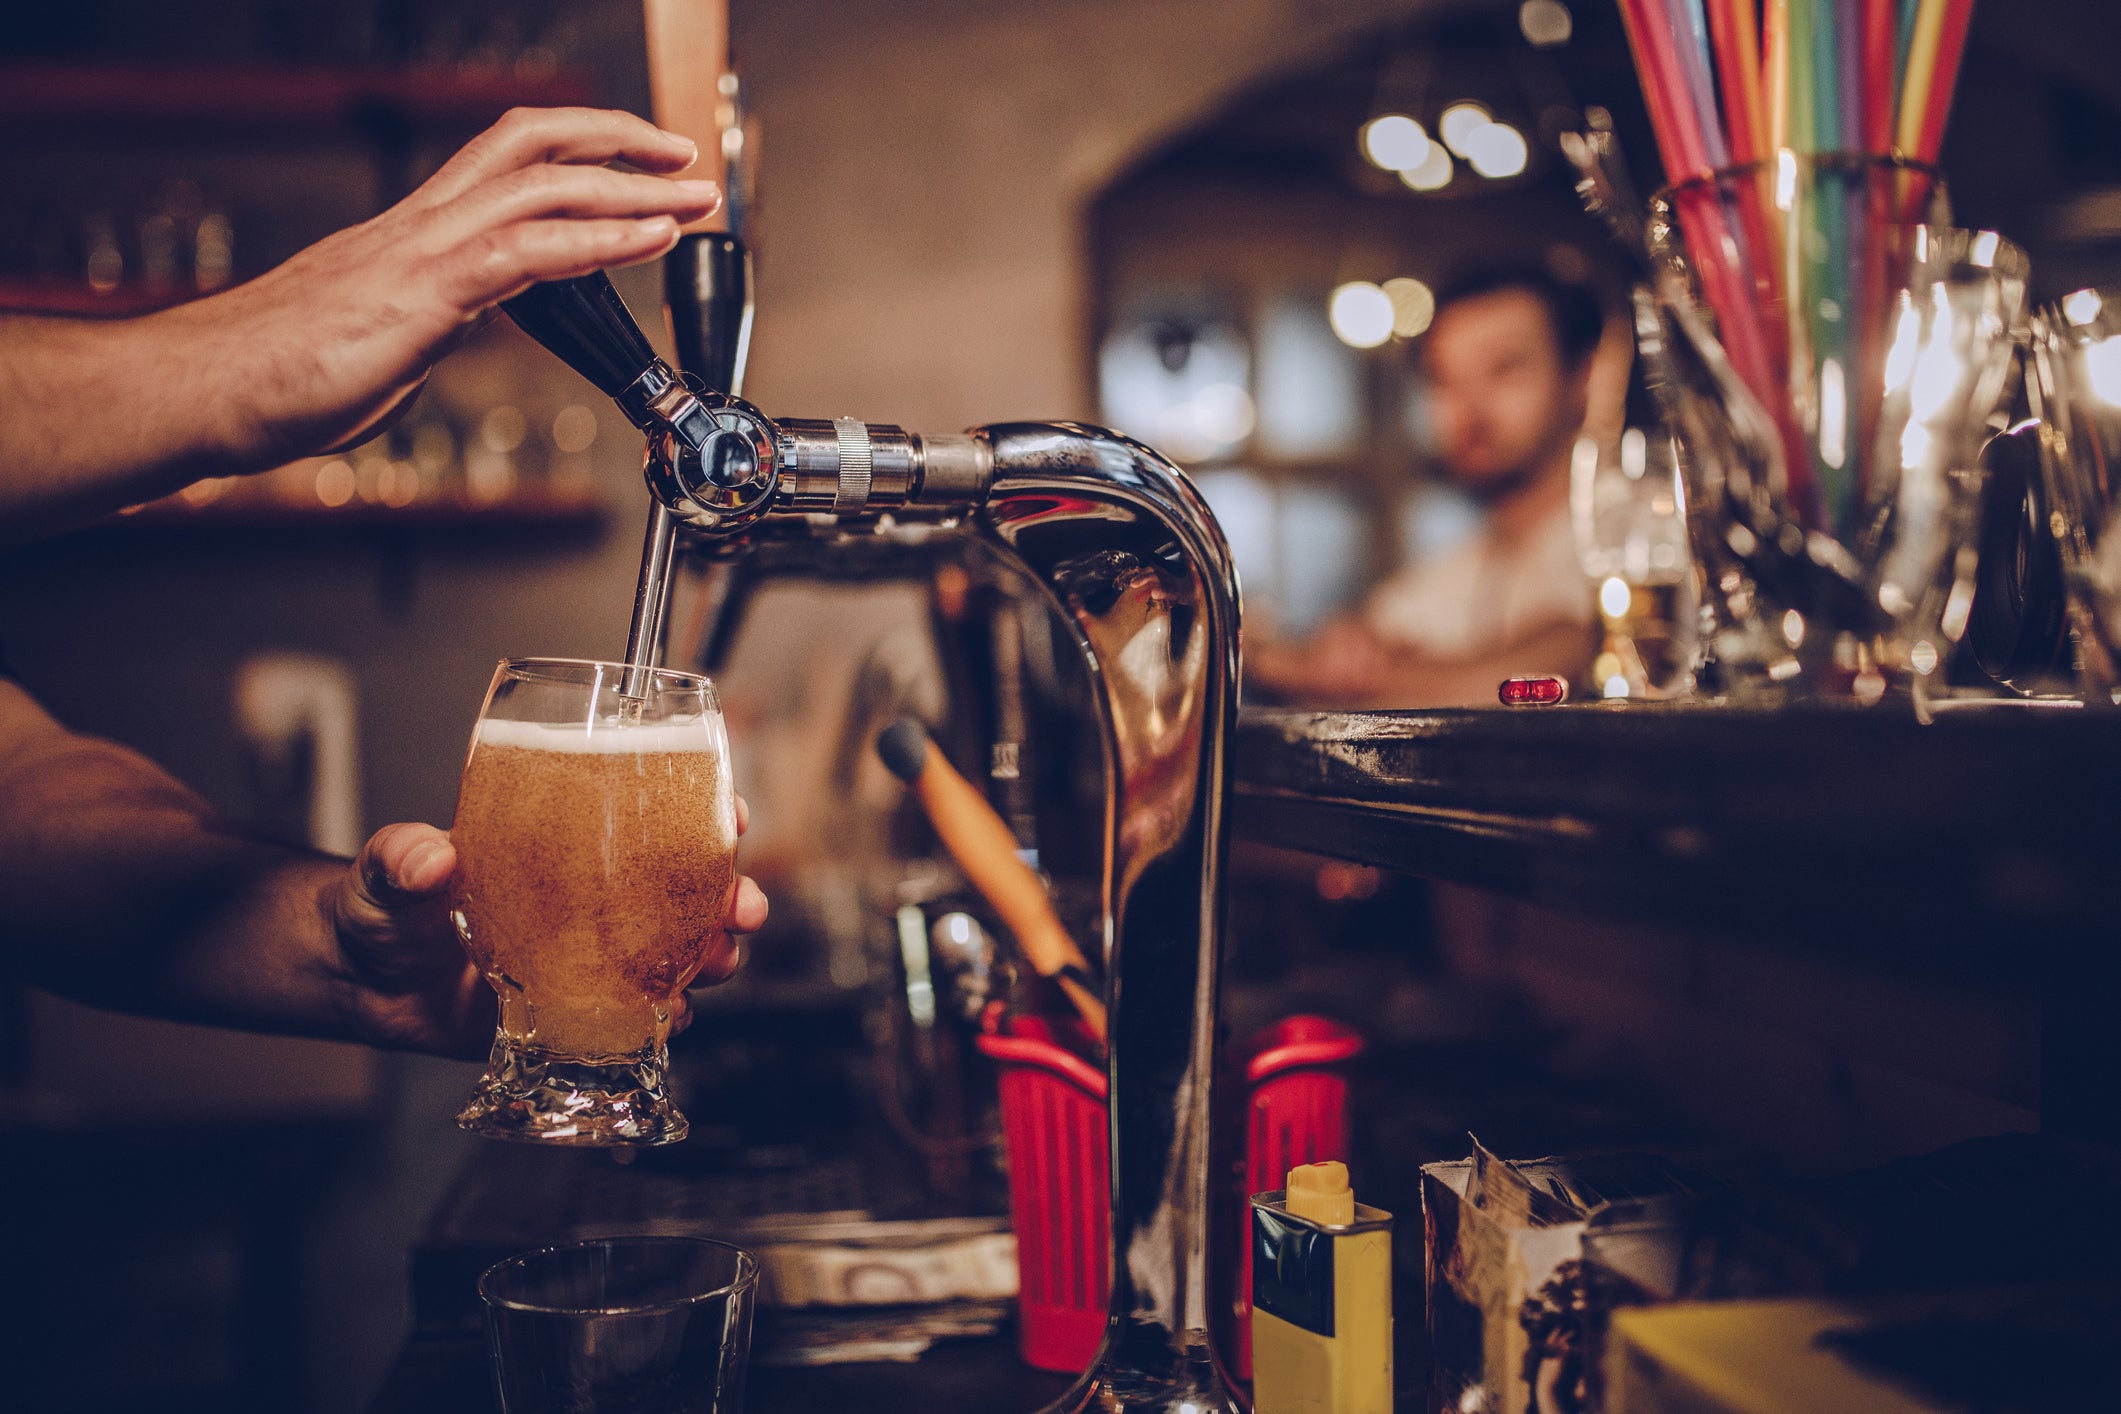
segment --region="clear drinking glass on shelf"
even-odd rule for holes
[[[1778,160],[1679,183],[1651,200],[1651,240],[1662,271],[1663,336],[1643,348],[1683,453],[1697,541],[1716,626],[1715,657],[1735,695],[1835,697],[1874,702],[1892,688],[1911,689],[1919,706],[1967,618],[1978,506],[1979,455],[2007,386],[2011,354],[2025,332],[2027,261],[2021,250],[1991,232],[1959,231],[1937,221],[1942,201],[1935,173],[1897,160],[1858,155],[1782,156]]]
[[[1604,635],[1592,672],[1593,688],[1606,699],[1669,699],[1690,691],[1698,645],[1698,611],[1683,492],[1672,440],[1665,432],[1628,428],[1610,446],[1588,436],[1578,440],[1572,462],[1572,511],[1581,565],[1595,587]]]
[[[484,1272],[477,1285],[485,1308],[494,1375],[503,1414],[737,1414],[742,1408],[759,1262],[738,1247],[699,1238],[642,1236],[590,1241],[533,1251],[502,1261]]]
[[[457,1122],[473,1132],[496,1137],[585,1145],[654,1145],[682,1140],[688,1125],[666,1092],[667,1043],[675,1005],[685,985],[729,944],[727,922],[735,888],[736,815],[726,731],[713,685],[697,674],[573,660],[513,659],[500,663],[487,694],[464,770],[453,831],[458,863],[451,896],[452,917],[464,946],[500,999],[500,1020],[488,1068]]]
[[[2070,619],[2077,640],[2084,700],[2091,705],[2112,705],[2121,700],[2121,285],[2077,291],[2043,310],[2034,320],[2031,401],[2041,425],[2040,450],[2052,525],[2061,545]]]

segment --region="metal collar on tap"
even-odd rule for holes
[[[682,387],[646,389],[644,375],[638,400],[648,415],[649,442],[644,473],[652,493],[683,525],[715,536],[740,533],[770,513],[854,516],[923,507],[966,506],[980,499],[992,477],[992,448],[976,436],[920,437],[893,425],[849,419],[770,419],[744,400]]]

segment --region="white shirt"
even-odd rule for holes
[[[1405,566],[1382,581],[1365,600],[1362,617],[1380,638],[1441,660],[1475,658],[1557,626],[1593,624],[1596,614],[1595,592],[1579,561],[1569,503],[1564,499],[1522,535],[1506,538],[1487,527],[1444,555]]]

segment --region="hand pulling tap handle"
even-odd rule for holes
[[[1017,853],[1017,839],[984,796],[933,746],[921,722],[905,717],[886,729],[876,741],[877,754],[894,774],[911,786],[923,805],[936,832],[965,875],[995,909],[1036,972],[1057,982],[1101,1045],[1106,1040],[1107,1011],[1089,976],[1087,960],[1056,914],[1043,884]]]

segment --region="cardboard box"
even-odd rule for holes
[[[1680,1286],[1687,1199],[1706,1189],[1664,1161],[1639,1154],[1506,1162],[1475,1143],[1471,1160],[1424,1166],[1422,1184],[1429,1349],[1429,1408],[1437,1414],[1588,1414],[1600,1408],[1598,1350],[1606,1311],[1661,1297]],[[1585,1260],[1586,1236],[1610,1242],[1641,1272],[1638,1278]]]
[[[1992,1289],[1860,1298],[1680,1303],[1613,1313],[1607,1341],[1605,1384],[1608,1414],[1961,1414],[1970,1409],[2006,1414],[2115,1408],[2118,1396],[2110,1372],[2112,1350],[2121,1338],[2121,1297],[2105,1286]]]
[[[2100,1218],[2121,1200],[2121,1163],[2110,1154],[2038,1135],[1976,1140],[1853,1175],[1795,1183],[1749,1176],[1732,1185],[1704,1181],[1659,1160],[1627,1156],[1504,1162],[1475,1144],[1473,1159],[1423,1169],[1429,1350],[1428,1408],[1438,1414],[1621,1414],[1608,1392],[1610,1326],[1617,1312],[1665,1303],[1744,1302],[1733,1310],[1804,1307],[1857,1311],[1920,1289],[1999,1292],[2077,1288],[2121,1271],[2121,1225]],[[2121,1408],[2111,1386],[2080,1402],[2025,1401],[2011,1380],[2045,1379],[2063,1357],[2026,1353],[2012,1359],[1994,1400],[1958,1404],[1995,1413]],[[1933,1355],[1947,1367],[1971,1346],[2013,1339],[2063,1348],[2068,1342],[2017,1315],[2002,1323],[1966,1313],[1962,1339],[1936,1341]],[[1676,1385],[1665,1402],[1641,1406],[1657,1414],[1754,1408],[1744,1403],[1687,1403],[1699,1395]],[[2087,1305],[2112,1317],[2099,1336],[2121,1349],[2121,1287],[2115,1296]],[[2057,1220],[2048,1194],[2071,1194],[2071,1220]],[[1725,1332],[1718,1316],[1703,1313],[1686,1319]],[[1830,1307],[1828,1293],[1853,1303]],[[1630,1327],[1647,1317],[1628,1310]]]

